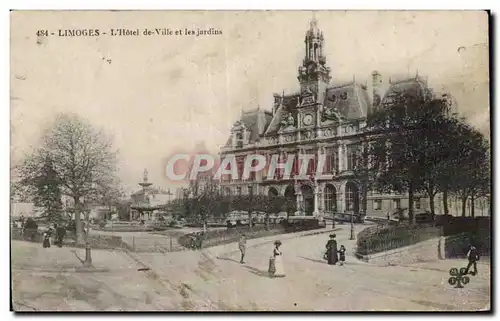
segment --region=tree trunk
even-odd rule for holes
[[[75,224],[75,229],[76,239],[76,243],[79,244],[82,242],[81,233],[81,223],[80,214],[81,212],[79,196],[75,196],[74,199],[74,204]]]
[[[449,215],[448,202],[448,190],[445,188],[443,191],[443,205],[444,215]]]
[[[429,202],[430,210],[432,215],[435,215],[435,207],[434,200],[435,194],[429,194]]]
[[[462,195],[462,217],[465,217],[466,215],[466,207],[467,197],[463,197]]]
[[[409,195],[408,216],[409,224],[412,225],[414,221],[414,209],[413,211],[414,195],[413,186],[412,182],[409,183],[408,194]]]
[[[85,235],[85,250],[86,248],[85,254],[85,258],[84,265],[88,267],[92,267],[91,248],[89,243],[89,239],[90,221],[90,213],[86,213],[86,230],[87,228]]]
[[[475,216],[475,208],[474,204],[475,202],[475,198],[473,194],[471,196],[471,217],[474,218]]]

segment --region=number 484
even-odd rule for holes
[[[48,30],[38,30],[36,33],[37,36],[48,36]]]

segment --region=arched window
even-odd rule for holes
[[[325,190],[324,199],[325,197],[325,211],[328,212],[335,212],[337,211],[336,200],[336,191],[334,186],[330,185],[326,185]]]
[[[359,198],[358,189],[357,187],[354,183],[351,182],[347,183],[345,188],[346,190],[346,211],[351,212],[357,213],[359,210]]]
[[[278,195],[278,191],[276,189],[272,187],[272,188],[269,189],[268,194],[269,197],[277,197]]]

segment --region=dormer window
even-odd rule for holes
[[[235,134],[236,138],[236,147],[240,148],[243,147],[243,134],[240,132],[239,132]]]
[[[232,144],[233,148],[242,148],[244,145],[248,144],[247,138],[248,132],[246,127],[242,122],[238,121],[233,125],[232,132]]]

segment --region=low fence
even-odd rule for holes
[[[199,233],[191,233],[179,237],[179,244],[186,248],[193,249],[211,247],[230,243],[237,242],[243,232],[248,240],[249,239],[277,235],[286,233],[285,228],[279,225],[275,227],[272,227],[267,231],[264,226],[254,226],[250,229],[248,226],[221,230],[209,230],[201,236]]]
[[[91,232],[88,237],[87,241],[91,248],[100,249],[126,250],[134,252],[170,252],[186,250],[187,249],[179,244],[178,239],[179,235],[157,235],[135,236],[105,235]],[[43,232],[38,231],[29,231],[29,233],[21,233],[21,229],[12,229],[11,239],[18,240],[42,243]],[[68,233],[64,239],[63,246],[81,248],[86,247],[84,242],[77,244],[74,233]],[[54,244],[54,235],[52,239],[52,244]]]
[[[125,242],[123,240],[121,236],[108,235],[90,234],[87,240],[88,244],[93,248],[104,249],[126,249],[131,250],[130,246]],[[22,233],[21,229],[13,228],[11,234],[11,239],[16,240],[28,241],[38,243],[42,243],[43,236],[43,232],[37,231],[25,231]],[[76,244],[76,239],[74,233],[68,233],[65,237],[63,241],[63,246],[76,247],[81,248],[85,247],[85,243]],[[55,236],[53,234],[52,239],[52,245],[54,242]]]
[[[197,233],[191,233],[179,237],[179,243],[180,245],[190,249],[195,249],[211,247],[230,243],[237,242],[242,234],[245,234],[247,239],[251,239],[271,236],[302,231],[319,229],[327,227],[323,225],[320,226],[318,221],[307,220],[309,222],[298,221],[290,224],[283,220],[281,224],[272,224],[267,230],[265,225],[255,225],[251,227],[245,226],[220,230],[208,230],[205,234]]]
[[[420,226],[416,227],[404,226],[373,226],[375,227],[370,227],[360,232],[357,239],[357,254],[363,255],[367,255],[386,251],[414,244],[442,236],[442,228],[433,226]]]
[[[294,224],[287,224],[284,222],[281,224],[271,225],[268,230],[262,225],[256,225],[251,228],[247,226],[233,228],[213,230],[209,230],[200,238],[200,233],[195,233],[185,234],[182,230],[176,231],[173,230],[144,233],[141,235],[128,235],[125,233],[118,235],[99,234],[99,232],[90,232],[88,242],[92,248],[101,249],[113,249],[126,250],[134,252],[162,252],[160,253],[183,251],[190,249],[197,249],[232,243],[238,241],[242,233],[246,234],[247,239],[265,237],[294,232],[323,228],[326,226],[319,226],[310,222],[307,224],[299,222]],[[42,232],[37,232],[33,233],[33,238],[21,234],[21,230],[14,228],[12,232],[12,239],[37,242],[42,243]],[[73,232],[65,237],[63,245],[74,247],[84,247],[86,244],[77,244]]]

